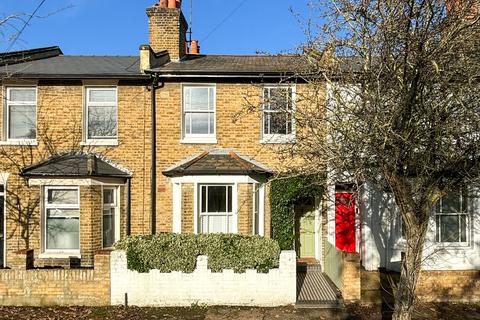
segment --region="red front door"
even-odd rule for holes
[[[335,195],[335,211],[336,245],[337,248],[343,251],[350,252],[356,252],[356,239],[355,216],[355,199],[353,194],[349,193],[341,192],[337,192]]]

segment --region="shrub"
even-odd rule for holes
[[[116,249],[125,250],[127,255],[128,268],[140,272],[147,272],[153,269],[157,269],[164,273],[175,271],[181,271],[187,273],[194,272],[197,256],[202,255],[208,256],[208,267],[214,272],[218,272],[224,269],[232,269],[236,272],[243,272],[247,269],[255,269],[261,272],[267,272],[271,269],[278,267],[280,250],[276,241],[258,236],[252,236],[232,234],[212,234],[204,235],[163,233],[156,235],[127,237],[115,244]]]

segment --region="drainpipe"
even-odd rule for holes
[[[159,81],[158,74],[153,73],[152,77],[151,92],[151,133],[152,137],[151,146],[151,183],[150,187],[151,197],[151,233],[152,235],[156,234],[156,170],[156,146],[157,148],[156,139],[156,90],[162,87],[163,83],[160,86]]]
[[[126,222],[127,228],[126,232],[127,236],[130,236],[131,234],[131,178],[128,178],[127,181],[127,213]]]

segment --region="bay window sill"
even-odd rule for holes
[[[4,141],[0,141],[0,146],[38,146],[38,144],[37,140],[8,140]]]
[[[185,137],[180,140],[181,145],[182,144],[217,144],[217,140],[216,137]]]
[[[77,258],[81,259],[81,255],[80,252],[70,252],[72,253],[66,252],[45,252],[38,255],[39,260],[40,259],[60,259]]]
[[[296,137],[295,139],[295,135],[264,135],[260,141],[261,144],[288,144],[295,143]]]
[[[83,146],[118,146],[119,144],[117,139],[99,139],[97,140],[88,140],[83,142],[82,141],[80,145]]]

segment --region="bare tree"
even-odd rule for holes
[[[297,92],[297,108],[295,116],[297,130],[295,143],[282,148],[281,155],[286,159],[298,159],[292,173],[323,173],[332,180],[341,176],[357,183],[368,181],[390,189],[394,196],[402,222],[407,245],[401,267],[401,276],[395,295],[394,319],[410,319],[416,299],[415,292],[422,264],[428,222],[434,205],[446,194],[476,182],[480,175],[480,71],[478,2],[474,1],[453,1],[448,4],[441,0],[329,0],[311,2],[312,9],[317,10],[319,19],[308,23],[308,30],[317,32],[310,35],[306,53],[307,66],[294,77],[307,82],[307,89]]]

